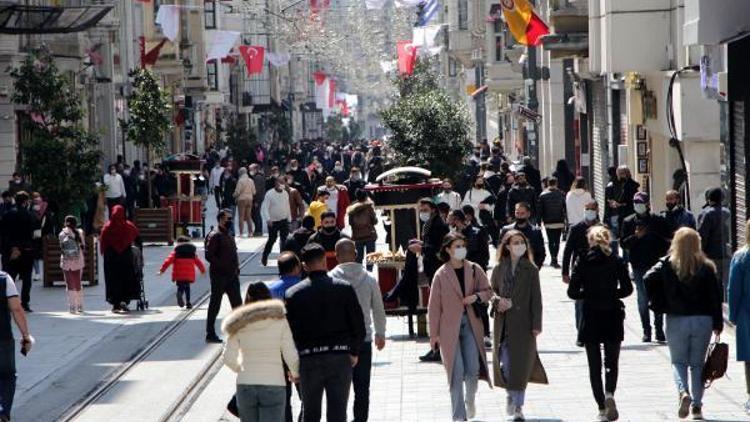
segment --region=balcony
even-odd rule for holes
[[[551,32],[559,34],[566,33],[588,33],[588,0],[580,0],[573,2],[569,0],[554,0],[550,2],[548,22]]]
[[[465,66],[472,66],[472,53],[473,49],[472,36],[470,31],[460,30],[449,30],[448,35],[448,53],[457,60],[461,62]]]
[[[516,91],[523,88],[524,84],[522,75],[514,70],[513,65],[509,62],[490,62],[485,66],[486,74],[486,83],[490,91],[494,92],[505,93],[515,92]]]

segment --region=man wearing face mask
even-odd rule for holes
[[[299,165],[299,161],[295,159],[290,160],[289,168],[286,174],[292,176],[295,182],[301,186],[300,192],[309,199],[310,185],[310,179],[306,171]]]
[[[289,193],[285,189],[285,179],[282,177],[277,177],[275,188],[267,192],[261,206],[261,215],[263,220],[267,226],[269,234],[262,256],[261,263],[266,267],[268,257],[276,241],[280,236],[280,249],[285,244],[289,231],[289,227],[291,220],[291,209]]]
[[[268,191],[274,189],[276,182],[277,179],[280,175],[279,167],[274,165],[271,169],[270,175],[265,179],[265,190]]]
[[[649,197],[645,192],[639,192],[634,195],[632,202],[635,213],[627,217],[623,221],[620,240],[620,246],[628,252],[628,259],[631,265],[633,277],[637,290],[638,308],[643,330],[642,342],[651,342],[652,334],[648,304],[648,298],[643,277],[648,270],[656,264],[658,260],[666,254],[669,248],[669,232],[665,219],[650,212]],[[663,314],[655,314],[654,322],[657,341],[664,342],[666,338],[663,329]]]
[[[364,188],[366,184],[362,176],[361,171],[359,167],[352,167],[349,179],[345,180],[342,184],[346,187],[349,197],[350,203],[355,201],[356,199],[355,193],[359,190]]]
[[[664,218],[666,223],[669,228],[670,240],[679,228],[686,227],[694,229],[696,228],[696,221],[692,212],[684,208],[680,203],[680,195],[676,190],[671,190],[666,193],[666,210],[662,211],[660,215]]]
[[[329,271],[336,267],[338,264],[335,251],[335,244],[342,238],[349,238],[346,236],[342,235],[341,231],[338,229],[336,221],[337,221],[336,215],[330,211],[322,213],[321,220],[321,228],[308,239],[308,244],[315,243],[322,245],[326,253],[326,264]]]
[[[114,164],[109,166],[109,172],[103,176],[103,180],[106,190],[105,194],[107,207],[110,214],[111,215],[113,207],[117,205],[125,205],[126,189],[122,176],[117,172],[117,168]]]
[[[232,308],[239,307],[242,303],[239,281],[239,263],[236,244],[230,229],[233,225],[231,211],[224,209],[217,214],[218,228],[212,230],[206,238],[205,257],[210,265],[209,271],[211,287],[211,291],[206,322],[206,343],[221,343],[222,341],[215,332],[215,321],[220,309],[223,295],[227,295]]]
[[[632,179],[630,171],[627,166],[620,166],[615,171],[615,177],[608,184],[605,190],[605,194],[606,206],[604,216],[604,223],[610,227],[613,237],[619,239],[624,219],[634,213],[633,204],[633,197],[638,191],[640,185]]]
[[[453,184],[452,180],[447,178],[443,180],[442,190],[437,196],[437,203],[447,203],[451,210],[460,210],[462,201],[460,194],[459,194],[453,190]]]
[[[343,229],[345,225],[346,210],[350,204],[349,194],[347,188],[343,185],[337,184],[333,176],[327,176],[325,183],[325,189],[329,194],[329,198],[327,201],[328,209],[335,213],[337,226],[339,230]]]
[[[332,170],[331,175],[334,179],[337,184],[343,184],[346,179],[348,175],[344,167],[340,161],[336,161]]]
[[[519,171],[515,176],[515,183],[508,192],[506,204],[506,214],[509,218],[515,215],[516,204],[523,202],[530,205],[531,216],[535,216],[535,207],[537,194],[533,187],[528,182],[525,173]]]
[[[509,230],[517,230],[523,233],[529,241],[532,251],[535,265],[540,269],[545,261],[546,255],[544,241],[541,229],[530,221],[531,215],[531,205],[525,202],[520,202],[515,205],[514,216],[515,214],[515,222],[511,224],[504,226],[499,237],[501,240]]]

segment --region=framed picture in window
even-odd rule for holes
[[[646,128],[642,125],[637,125],[636,130],[636,139],[639,140],[646,140],[647,135],[646,132]]]
[[[637,145],[637,153],[638,157],[646,157],[648,152],[648,146],[647,142],[638,142]]]
[[[649,168],[648,159],[646,158],[639,158],[638,161],[638,173],[644,174],[648,174],[649,172]]]

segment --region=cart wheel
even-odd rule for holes
[[[136,308],[138,311],[142,311],[143,309],[143,305],[141,301],[138,301]]]
[[[149,302],[147,301],[145,301],[145,309],[148,309],[149,307]]]

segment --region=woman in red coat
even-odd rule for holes
[[[181,235],[177,240],[177,244],[175,248],[165,260],[159,272],[160,275],[164,273],[169,266],[173,265],[172,276],[172,281],[176,283],[177,287],[177,291],[176,295],[178,305],[181,309],[184,305],[188,309],[192,308],[190,296],[190,285],[195,282],[195,266],[204,274],[206,270],[204,264],[197,255],[195,246],[190,242],[190,238]],[[183,292],[185,297],[183,298]]]

